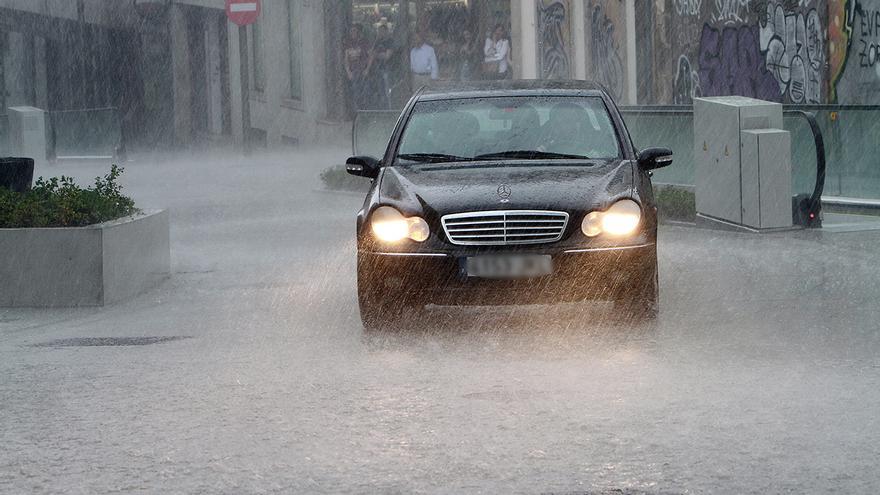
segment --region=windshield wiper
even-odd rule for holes
[[[589,159],[589,157],[582,155],[557,153],[534,150],[512,150],[510,151],[497,152],[478,155],[474,157],[474,160],[486,160],[510,158],[514,159],[518,158],[529,159]]]
[[[399,158],[418,162],[433,163],[453,162],[462,161],[470,161],[472,158],[440,153],[410,153],[408,154],[400,154],[396,156]]]

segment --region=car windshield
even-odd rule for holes
[[[397,157],[402,163],[423,162],[447,162],[498,159],[611,159],[620,156],[620,148],[615,130],[603,100],[598,97],[501,97],[473,98],[418,102],[415,106],[403,134]]]

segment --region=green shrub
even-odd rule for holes
[[[139,212],[132,199],[121,194],[121,187],[116,181],[124,170],[113,164],[109,173],[103,177],[96,178],[94,186],[83,189],[74,183],[72,178],[64,176],[47,179],[38,178],[31,190],[23,193],[14,192],[0,187],[0,228],[69,227],[77,227],[100,223],[131,215]]]
[[[331,190],[338,190],[364,192],[368,189],[370,182],[367,178],[353,176],[348,174],[344,165],[336,165],[328,168],[321,172],[320,177],[326,189]]]
[[[695,197],[693,192],[680,188],[667,186],[659,189],[656,193],[656,201],[658,206],[659,214],[661,219],[688,221],[694,221],[696,217],[695,201]]]

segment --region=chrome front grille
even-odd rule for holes
[[[566,228],[569,216],[566,212],[523,210],[501,210],[452,214],[443,216],[441,220],[445,232],[451,243],[458,245],[504,245],[548,243],[560,240]]]

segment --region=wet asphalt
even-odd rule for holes
[[[171,208],[172,277],[160,287],[127,302],[102,308],[48,309],[0,309],[0,493],[402,493],[876,493],[880,488],[880,240],[880,232],[803,232],[754,235],[664,224],[659,239],[661,314],[654,326],[612,321],[602,304],[455,309],[433,307],[422,325],[405,332],[363,333],[359,323],[355,293],[354,218],[362,197],[321,192],[317,174],[325,164],[341,162],[344,149],[242,159],[218,155],[143,157],[127,165],[122,182],[143,208]],[[88,180],[107,168],[91,164],[70,164],[47,170]]]

